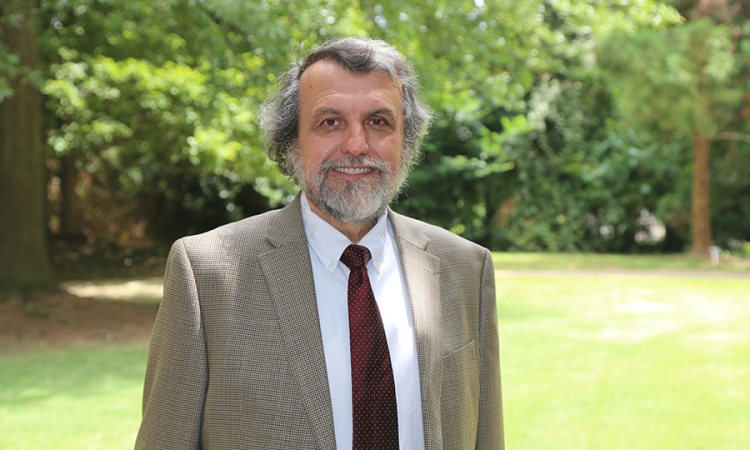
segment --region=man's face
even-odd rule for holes
[[[374,72],[366,75],[354,74],[347,69],[328,61],[320,61],[309,67],[300,78],[300,107],[297,151],[292,158],[297,179],[314,207],[340,222],[366,222],[375,219],[398,193],[406,178],[406,168],[401,165],[401,152],[403,141],[403,110],[401,104],[401,91],[385,72]]]

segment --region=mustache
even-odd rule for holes
[[[372,157],[368,155],[352,156],[354,155],[346,155],[346,156],[338,158],[329,157],[322,162],[319,167],[319,173],[327,172],[339,167],[350,167],[357,166],[373,168],[384,174],[388,174],[392,171],[387,163],[380,159]]]

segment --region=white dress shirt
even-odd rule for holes
[[[349,239],[312,211],[304,194],[302,198],[302,215],[309,246],[332,405],[337,449],[351,449],[353,436],[351,365],[348,310],[348,276],[350,271],[340,260],[343,251],[351,243]],[[386,211],[378,220],[376,224],[358,244],[368,248],[372,256],[367,268],[374,295],[379,308],[388,344],[394,376],[398,412],[399,444],[401,449],[424,450],[424,438],[417,352],[410,306],[397,247]]]

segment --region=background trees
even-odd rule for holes
[[[307,0],[293,3],[202,0],[42,0],[36,9],[27,1],[4,2],[0,33],[0,102],[5,110],[20,103],[26,119],[40,114],[40,126],[12,124],[7,112],[0,123],[4,157],[38,158],[42,147],[47,160],[34,179],[33,170],[2,160],[0,190],[6,203],[12,190],[21,201],[2,210],[0,267],[14,265],[18,254],[38,254],[36,261],[44,260],[44,229],[55,235],[121,243],[168,241],[283,204],[295,191],[265,158],[255,116],[259,104],[294,54],[327,38],[342,35],[372,36],[390,41],[416,63],[427,98],[438,114],[421,163],[395,208],[440,225],[496,249],[624,252],[687,249],[692,235],[693,249],[702,253],[712,241],[737,246],[747,240],[749,223],[746,126],[746,17],[743,2],[720,2],[725,9],[710,9],[707,1],[670,6],[649,0],[568,2],[559,0],[373,1]],[[711,181],[712,210],[707,214],[707,181],[701,182],[690,214],[691,173],[706,181],[705,157],[694,166],[687,148],[711,141],[715,149]],[[12,42],[35,42],[20,24],[37,25],[38,57],[20,60],[24,52]],[[14,250],[17,229],[38,231],[33,244]],[[37,87],[44,94],[39,108],[23,97],[22,86]],[[667,236],[653,235],[661,220]],[[23,213],[38,211],[34,224]]]
[[[745,2],[728,2],[698,1],[678,3],[688,21],[684,25],[657,30],[641,28],[610,36],[603,42],[600,61],[609,74],[609,81],[623,113],[630,121],[692,140],[692,187],[690,224],[692,252],[705,255],[713,242],[710,201],[710,142],[720,139],[743,137],[736,131],[744,128],[743,121],[737,114],[744,106],[747,78],[735,75],[746,72],[748,43],[745,33],[747,14]]]
[[[37,66],[37,23],[34,17],[34,1],[14,1],[0,5],[0,93],[0,293],[9,288],[24,290],[32,288],[48,288],[55,283],[49,263],[46,245],[46,207],[44,199],[45,181],[41,143],[40,110],[40,92],[30,77]]]

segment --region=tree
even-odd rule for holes
[[[24,1],[4,3],[0,12],[0,43],[5,46],[9,55],[15,55],[17,67],[27,70],[19,70],[8,79],[7,91],[0,94],[0,291],[23,291],[52,288],[55,283],[48,258],[46,245],[45,180],[41,143],[41,129],[40,122],[41,106],[39,89],[30,77],[37,66],[37,25],[34,13],[35,1]]]
[[[647,132],[634,139],[629,125],[619,124],[626,109],[613,107],[610,96],[620,99],[625,87],[600,76],[594,52],[596,39],[620,29],[625,36],[672,25],[678,13],[654,0],[568,2],[563,0],[398,1],[394,0],[306,0],[295,2],[224,0],[42,0],[39,9],[39,77],[45,104],[41,133],[54,183],[59,182],[65,201],[81,199],[84,224],[66,218],[80,217],[74,201],[54,215],[69,233],[82,226],[100,239],[125,241],[145,223],[150,237],[164,240],[199,231],[284,203],[296,189],[265,158],[254,114],[275,79],[297,52],[329,37],[352,35],[386,38],[415,62],[428,101],[438,113],[422,159],[396,208],[498,249],[630,251],[640,208],[650,208],[668,184],[679,185],[682,167],[667,168],[668,160]],[[5,45],[0,45],[0,96],[7,95],[25,67]],[[734,191],[725,190],[729,206]],[[659,183],[646,179],[659,173]],[[600,233],[614,228],[614,235]]]
[[[693,15],[694,20],[682,25],[659,30],[642,29],[629,33],[616,34],[601,42],[599,57],[622,111],[632,122],[662,130],[664,134],[675,133],[692,138],[693,150],[690,229],[692,253],[706,256],[712,243],[710,195],[710,147],[712,141],[726,132],[734,111],[742,99],[744,81],[735,75],[738,71],[737,40],[742,34],[736,26],[720,24],[700,13]],[[698,2],[700,6],[711,2]]]

